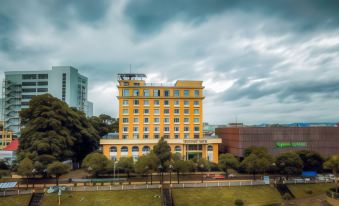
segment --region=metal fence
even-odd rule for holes
[[[71,187],[67,187],[68,191],[105,191],[122,190],[131,190],[150,189],[157,189],[161,188],[161,185],[159,184],[155,184],[153,185],[129,185],[111,186],[83,186]]]
[[[33,190],[9,190],[5,191],[1,191],[0,193],[0,197],[10,196],[19,195],[23,195],[32,194],[33,192]]]
[[[189,183],[171,184],[172,189],[173,188],[194,188],[213,187],[222,187],[241,186],[252,186],[261,185],[265,185],[265,182],[261,180],[258,180],[254,181],[232,181],[224,182],[226,181],[220,182],[215,182],[197,183]]]
[[[301,178],[296,178],[292,179],[284,180],[283,184],[308,184],[325,183],[330,183],[334,182],[334,180],[328,179],[324,180],[314,179],[309,179],[305,178],[307,179]]]

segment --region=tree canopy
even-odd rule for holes
[[[98,147],[98,141],[99,137],[96,131],[83,113],[74,108],[70,108],[66,103],[56,98],[49,94],[44,94],[33,97],[29,103],[29,108],[21,111],[20,115],[23,127],[21,133],[18,155],[19,160],[29,156],[32,160],[40,162],[46,166],[50,163],[56,160],[62,161],[70,159],[77,161],[81,161],[86,155],[94,150]]]
[[[94,116],[89,119],[94,128],[96,129],[100,137],[101,137],[111,132],[118,132],[119,130],[119,120],[110,116],[105,114],[102,114],[97,117],[98,116]]]
[[[97,176],[101,173],[105,172],[110,166],[111,168],[113,167],[111,164],[110,160],[109,160],[102,154],[98,152],[94,152],[89,154],[83,159],[82,166],[84,168],[89,172],[95,176]]]
[[[288,153],[281,154],[281,155],[277,157],[276,164],[281,174],[284,174],[288,176],[290,175],[299,174],[302,172],[303,166],[303,162],[302,160],[296,153],[292,152],[286,152]]]
[[[163,136],[159,141],[154,147],[153,150],[157,157],[158,157],[163,168],[165,167],[165,162],[170,161],[171,159],[171,149],[168,143],[164,140]]]
[[[228,177],[228,170],[231,169],[237,169],[240,165],[239,161],[233,154],[227,153],[225,154],[221,154],[219,157],[219,161],[218,166],[221,170],[225,172],[226,177]]]
[[[67,173],[70,169],[70,167],[69,166],[58,161],[56,161],[52,163],[47,166],[47,173],[50,175],[54,175],[56,179],[56,183],[58,186],[59,182],[59,180],[58,182],[60,176]]]
[[[299,151],[297,153],[303,162],[303,170],[306,171],[320,171],[322,170],[322,166],[324,162],[324,159],[319,153],[311,151],[303,150]]]

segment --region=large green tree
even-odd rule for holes
[[[241,167],[245,169],[247,172],[252,174],[253,175],[253,179],[256,179],[256,174],[261,172],[265,172],[270,168],[273,163],[273,159],[268,155],[260,152],[261,153],[252,153],[244,159],[241,163]]]
[[[27,158],[22,159],[18,165],[17,172],[18,174],[26,177],[26,181],[27,187],[28,189],[28,177],[32,176],[33,174],[33,170],[34,168],[32,160],[26,157]]]
[[[99,137],[96,131],[83,113],[74,108],[70,108],[66,103],[48,94],[44,94],[33,97],[29,103],[29,108],[21,111],[20,114],[23,128],[21,131],[20,143],[18,153],[18,159],[20,160],[27,156],[29,156],[32,160],[40,162],[46,166],[56,160],[63,161],[69,159],[71,159],[77,162],[81,161],[86,155],[94,150],[98,147],[98,141]]]
[[[134,162],[132,157],[121,157],[118,162],[117,164],[117,168],[120,170],[124,171],[127,175],[128,179],[130,176],[130,172],[131,174],[134,170]]]
[[[98,116],[94,116],[90,118],[90,121],[93,126],[97,131],[100,137],[101,137],[111,132],[118,132],[119,130],[119,123],[118,119],[117,119],[105,114],[102,114],[97,117]]]
[[[301,158],[294,152],[286,152],[288,153],[284,153],[277,157],[276,164],[281,174],[285,174],[288,177],[292,175],[298,175],[302,172],[303,166],[303,162]]]
[[[324,169],[328,169],[332,170],[332,172],[335,178],[336,189],[336,193],[338,193],[338,179],[337,175],[339,170],[339,155],[334,155],[330,157],[323,165]]]
[[[166,140],[162,137],[158,142],[153,148],[154,153],[156,154],[160,161],[161,166],[162,166],[164,169],[166,165],[165,163],[171,160],[171,149],[169,145]]]
[[[324,159],[319,153],[311,151],[305,150],[301,150],[303,151],[298,151],[297,153],[302,160],[303,162],[303,170],[308,171],[321,171],[323,163],[324,163]]]
[[[141,156],[135,164],[135,172],[139,174],[143,174],[147,176],[146,179],[146,185],[148,181],[148,174],[150,174],[151,180],[151,184],[153,183],[152,174],[152,173],[156,171],[159,164],[159,160],[157,156],[151,151],[149,154]]]
[[[69,172],[70,168],[69,166],[58,161],[55,161],[47,166],[47,173],[50,175],[54,175],[56,180],[56,184],[59,185],[59,178],[60,176]]]
[[[218,167],[223,171],[225,172],[225,176],[227,179],[228,175],[228,170],[231,169],[238,169],[240,165],[240,163],[238,159],[232,154],[228,153],[224,154],[221,154],[219,157]]]
[[[103,173],[111,167],[111,168],[113,167],[111,161],[107,159],[107,157],[102,154],[98,152],[93,152],[89,154],[83,159],[82,166],[84,168],[90,173],[95,176],[97,176],[102,173]]]

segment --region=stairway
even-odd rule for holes
[[[286,184],[277,184],[276,187],[281,195],[282,196],[286,193],[291,194],[289,195],[293,198],[295,198],[295,197],[291,191],[289,189]]]
[[[41,203],[42,198],[43,200],[44,193],[33,193],[28,206],[39,206]]]
[[[166,206],[173,206],[173,202],[172,198],[171,189],[168,187],[163,187],[162,191],[163,201],[163,205]]]

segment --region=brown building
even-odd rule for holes
[[[228,152],[240,157],[242,156],[245,149],[251,146],[255,146],[266,147],[271,155],[276,155],[290,151],[305,150],[309,150],[317,152],[326,157],[335,154],[339,154],[339,127],[229,127],[227,128],[216,128],[216,133],[222,140],[219,150],[221,152]]]

